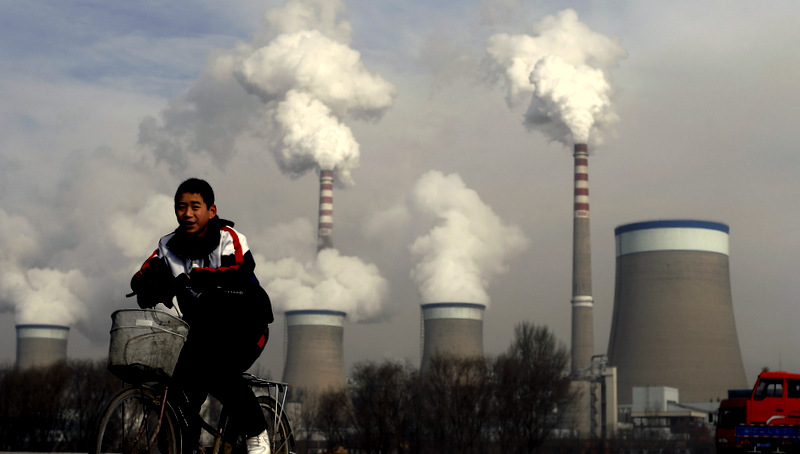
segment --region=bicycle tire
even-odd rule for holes
[[[112,453],[135,454],[147,453],[166,454],[180,454],[181,446],[180,424],[172,408],[168,403],[163,416],[161,427],[157,429],[162,396],[150,388],[130,387],[121,391],[110,401],[98,427],[95,444],[90,454]],[[156,440],[148,450],[148,444],[158,429]]]
[[[274,398],[267,396],[259,396],[258,400],[267,423],[272,450],[270,451],[275,454],[290,454],[294,448],[294,440],[289,423],[288,418],[279,404]]]
[[[267,424],[267,429],[271,446],[271,454],[288,454],[293,453],[294,447],[294,440],[289,423],[288,418],[274,398],[267,396],[258,396],[257,398]],[[246,453],[245,443],[243,437],[237,437],[233,440],[229,440],[226,436],[224,454],[241,454]],[[223,416],[224,420],[228,416]]]

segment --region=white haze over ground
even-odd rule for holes
[[[348,366],[359,360],[419,360],[420,303],[443,299],[486,303],[485,352],[495,355],[509,346],[515,323],[525,320],[548,325],[565,344],[570,338],[572,199],[572,142],[589,142],[596,353],[606,352],[614,293],[614,226],[662,217],[720,221],[730,225],[733,303],[745,366],[751,380],[763,366],[799,371],[797,283],[798,213],[792,206],[800,163],[797,132],[800,60],[797,2],[687,2],[474,0],[465,2],[371,1],[200,1],[194,2],[3,2],[0,6],[0,319],[0,362],[15,360],[14,323],[57,323],[70,325],[69,354],[75,358],[99,358],[106,354],[111,311],[136,304],[124,297],[132,274],[175,223],[170,202],[177,183],[191,175],[207,179],[216,187],[220,216],[236,221],[257,256],[257,273],[276,301],[277,324],[259,367],[279,378],[283,367],[283,309],[334,304],[348,312],[344,351]],[[335,171],[333,249],[316,256],[316,230],[320,168]],[[460,288],[433,293],[438,270]]]

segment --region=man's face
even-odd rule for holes
[[[185,232],[200,237],[204,236],[207,230],[209,220],[216,216],[216,205],[208,207],[202,197],[199,193],[181,193],[175,204],[175,213],[181,229]]]

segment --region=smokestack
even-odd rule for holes
[[[448,303],[431,303],[422,305],[423,333],[423,350],[420,371],[424,374],[429,366],[432,359],[437,355],[450,355],[464,358],[483,357],[483,317],[486,306],[479,304],[450,302]]]
[[[69,331],[69,327],[57,325],[37,324],[16,325],[17,339],[16,366],[19,370],[35,367],[47,367],[67,359],[67,339]]]
[[[320,188],[319,209],[318,232],[318,242],[317,251],[327,248],[333,248],[332,238],[333,218],[333,172],[330,170],[320,170]]]
[[[332,310],[294,310],[285,312],[287,337],[286,360],[282,379],[293,387],[293,400],[302,400],[302,393],[316,393],[331,389],[343,388],[346,384],[343,348],[343,326],[346,313]]]
[[[623,225],[615,229],[616,245],[616,277],[614,310],[608,351],[610,364],[617,367],[619,404],[631,404],[633,387],[660,386],[678,388],[681,400],[685,402],[706,402],[727,397],[727,389],[742,389],[748,386],[741,357],[733,314],[729,270],[729,226],[720,223],[692,220],[659,220]]]
[[[573,233],[572,308],[571,371],[573,376],[580,375],[582,371],[588,371],[591,366],[591,359],[594,354],[593,335],[593,308],[589,211],[588,162],[588,148],[586,144],[574,144],[574,216]]]

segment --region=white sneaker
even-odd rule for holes
[[[247,438],[246,440],[247,454],[271,454],[271,450],[270,446],[269,437],[266,430],[258,435],[254,437]]]

